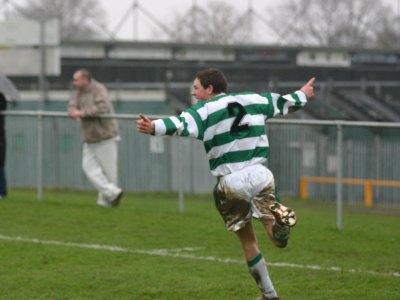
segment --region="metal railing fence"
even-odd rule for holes
[[[274,174],[282,196],[299,196],[301,176],[326,177],[336,177],[336,184],[308,183],[308,197],[328,201],[336,201],[338,212],[338,227],[342,227],[341,214],[343,202],[355,205],[363,205],[364,193],[363,187],[358,185],[343,185],[342,178],[399,181],[400,177],[400,123],[301,120],[285,119],[268,120],[266,126],[271,148],[268,166]],[[37,111],[6,111],[7,156],[6,167],[9,187],[28,187],[37,188],[39,200],[45,188],[61,188],[83,190],[93,189],[81,170],[81,146],[78,122],[69,119],[66,113]],[[178,191],[180,196],[180,210],[183,211],[183,193],[210,193],[216,182],[209,171],[207,159],[201,142],[190,139],[174,137],[155,137],[141,134],[136,131],[134,122],[139,115],[118,114],[110,116],[119,120],[121,139],[119,146],[119,184],[127,191]],[[372,190],[373,206],[400,208],[400,187],[377,186]],[[158,118],[164,116],[155,115],[150,118]]]

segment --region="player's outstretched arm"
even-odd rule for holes
[[[154,123],[147,117],[143,114],[140,114],[140,119],[136,120],[136,123],[137,131],[142,133],[149,134],[154,134],[155,128]]]
[[[315,77],[313,77],[303,86],[300,89],[301,93],[302,91],[306,97],[307,101],[304,101],[300,103],[300,105],[297,103],[293,103],[295,104],[289,107],[287,112],[290,113],[297,111],[300,107],[304,106],[305,104],[306,103],[310,101],[314,95],[314,91],[313,86],[312,86],[315,81]],[[287,113],[283,112],[284,115]]]
[[[314,90],[312,85],[313,85],[315,81],[315,77],[313,77],[300,89],[306,96],[309,101],[314,95]]]

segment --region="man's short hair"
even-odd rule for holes
[[[196,73],[196,78],[198,78],[201,84],[205,89],[210,85],[212,85],[214,94],[216,94],[223,93],[227,91],[227,81],[225,76],[222,71],[213,68],[209,68],[200,71]]]
[[[91,81],[92,77],[92,76],[89,70],[84,68],[81,68],[77,70],[76,73],[78,73],[79,72],[82,77],[88,79],[88,81]]]

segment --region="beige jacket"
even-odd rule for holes
[[[87,143],[95,143],[115,137],[119,135],[119,131],[116,119],[102,118],[98,117],[103,114],[113,114],[114,111],[105,86],[92,79],[91,83],[83,90],[77,90],[72,97],[68,106],[68,111],[75,108],[81,110],[82,115],[81,124],[81,136],[83,141]]]

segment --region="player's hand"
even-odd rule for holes
[[[312,86],[315,81],[315,77],[314,77],[310,79],[300,90],[305,93],[305,94],[308,100],[314,96],[314,91],[313,86]]]
[[[140,114],[140,119],[136,120],[136,126],[138,131],[142,133],[151,134],[153,134],[155,130],[155,127],[153,122],[147,117],[143,114]]]

